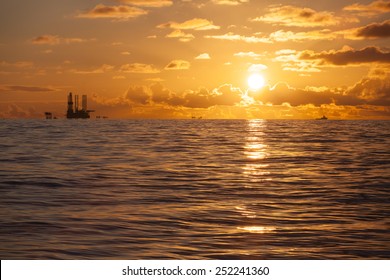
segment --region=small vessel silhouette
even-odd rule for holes
[[[316,120],[328,120],[328,119],[324,114],[321,118],[317,118]]]

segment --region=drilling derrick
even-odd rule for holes
[[[66,115],[68,119],[86,119],[90,118],[90,112],[95,112],[92,110],[87,110],[87,95],[83,95],[82,98],[82,107],[80,111],[79,106],[79,96],[77,95],[74,96],[74,103],[72,93],[69,93],[68,98],[68,104],[67,115]]]

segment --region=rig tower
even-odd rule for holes
[[[75,96],[74,102],[73,101],[73,97],[71,91],[68,96],[68,104],[67,113],[66,115],[68,119],[86,119],[90,118],[90,112],[94,112],[94,110],[87,110],[87,95],[83,95],[82,98],[82,107],[80,111],[79,108],[79,97],[80,96],[76,95]]]

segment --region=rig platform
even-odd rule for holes
[[[79,109],[79,96],[75,94],[74,101],[73,103],[73,97],[71,91],[68,96],[68,107],[66,117],[69,119],[89,119],[90,117],[90,112],[94,112],[94,110],[88,110],[87,107],[87,95],[82,95],[82,107],[83,108]]]

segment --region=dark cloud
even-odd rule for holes
[[[152,101],[156,103],[169,103],[169,100],[173,99],[172,98],[172,93],[167,89],[163,87],[160,83],[155,83],[157,84],[153,84],[150,88],[152,92]]]
[[[358,29],[356,35],[357,37],[372,38],[383,38],[390,37],[390,20],[388,20],[381,23],[374,23]]]
[[[0,90],[6,91],[10,91],[27,92],[50,92],[55,91],[57,90],[49,87],[25,86],[15,85],[9,85],[7,86],[3,86]]]
[[[131,64],[126,64],[121,66],[120,71],[126,73],[134,73],[145,74],[158,73],[161,71],[152,65],[140,63],[133,63]]]
[[[138,86],[133,86],[135,87],[130,87],[127,91],[125,95],[125,98],[134,103],[138,104],[145,105],[150,103],[150,93],[149,93],[147,88],[146,87]]]
[[[226,84],[222,86],[211,91],[203,88],[197,91],[193,91],[187,92],[182,96],[183,106],[191,108],[209,108],[215,106],[233,106],[239,103],[242,99],[242,93],[239,88],[235,88],[231,85]]]
[[[240,89],[236,88],[229,84],[221,85],[218,89],[214,90],[213,100],[216,105],[221,105],[232,106],[239,103],[242,99],[242,93]]]
[[[42,35],[31,39],[31,43],[37,45],[57,45],[63,43],[67,44],[76,43],[81,43],[85,42],[90,41],[90,39],[74,38],[64,38],[57,35]]]
[[[34,106],[31,106],[31,104],[27,106],[21,106],[18,104],[5,104],[0,103],[0,118],[36,118],[43,117],[43,116],[42,112],[38,111],[37,110]]]
[[[341,104],[362,104],[354,97],[348,98],[348,100],[340,94],[333,92],[329,89],[325,89],[317,90],[311,88],[301,89],[292,88],[284,83],[280,83],[271,89],[269,88],[264,88],[262,92],[256,93],[250,93],[255,99],[264,103],[270,103],[274,105],[281,105],[288,102],[292,106],[298,106],[302,105],[311,104],[318,106],[325,104],[330,104],[336,101]]]
[[[60,39],[59,36],[55,35],[42,35],[32,39],[31,42],[34,44],[44,44],[55,45],[60,43]]]
[[[249,91],[248,96],[263,104],[283,105],[287,103],[294,107],[307,105],[320,106],[334,104],[341,106],[356,106],[365,105],[386,106],[390,106],[390,74],[381,72],[376,72],[380,75],[369,75],[350,88],[335,89],[324,87],[308,87],[301,89],[297,88],[293,88],[284,83],[279,83],[272,88],[266,87],[259,91],[255,92]],[[167,106],[173,108],[177,107],[193,109],[207,109],[217,106],[234,107],[242,102],[245,102],[245,95],[240,89],[228,84],[223,85],[213,90],[209,90],[204,88],[194,91],[189,90],[181,93],[176,93],[166,88],[158,82],[148,87],[130,87],[125,96],[125,98],[133,104],[152,106]]]
[[[280,83],[272,88],[265,87],[261,92],[249,92],[249,96],[253,97],[255,100],[260,101],[265,104],[270,103],[274,105],[281,105],[288,102],[293,107],[311,104],[315,106],[321,106],[329,104],[336,104],[340,106],[360,106],[365,105],[386,106],[390,106],[390,73],[384,73],[381,71],[375,71],[380,75],[376,75],[374,70],[372,75],[370,74],[362,79],[350,88],[338,89],[307,87],[303,89],[293,88],[284,83]]]
[[[182,97],[183,104],[185,107],[194,108],[208,108],[216,104],[212,101],[212,96],[208,90],[203,88],[197,91],[192,91],[185,93]]]
[[[101,4],[99,4],[96,6],[91,10],[87,12],[79,14],[78,17],[81,18],[97,19],[98,18],[107,18],[121,20],[130,20],[128,19],[139,17],[139,16],[147,14],[148,12],[142,9],[136,7],[124,6],[108,6]]]
[[[365,77],[349,89],[346,93],[351,96],[356,96],[366,104],[372,105],[383,106],[390,106],[390,73],[380,76],[369,76]]]
[[[108,116],[111,118],[128,118],[132,116],[133,112],[133,106],[136,104],[130,100],[125,98],[125,96],[122,96],[114,98],[108,99],[98,95],[94,94],[88,101],[88,107],[96,111],[96,115],[104,116]]]
[[[173,60],[164,68],[167,70],[184,70],[189,69],[191,65],[190,62],[183,60]]]
[[[344,10],[358,13],[361,16],[372,16],[384,13],[390,12],[390,1],[386,0],[376,0],[378,1],[374,1],[371,3],[366,5],[357,3],[344,7]]]
[[[367,47],[360,50],[356,50],[349,48],[343,48],[342,50],[336,51],[332,50],[332,51],[317,53],[310,51],[304,51],[300,54],[299,59],[304,60],[321,60],[323,64],[344,65],[352,64],[375,63],[390,63],[390,52],[383,51],[376,47]]]
[[[241,90],[230,85],[224,85],[211,91],[207,89],[203,88],[196,91],[187,91],[180,93],[173,92],[165,88],[160,83],[152,85],[150,88],[138,87],[130,88],[126,94],[126,98],[134,102],[141,104],[161,104],[175,107],[179,106],[189,108],[209,108],[215,106],[233,106],[242,101],[242,94]]]

